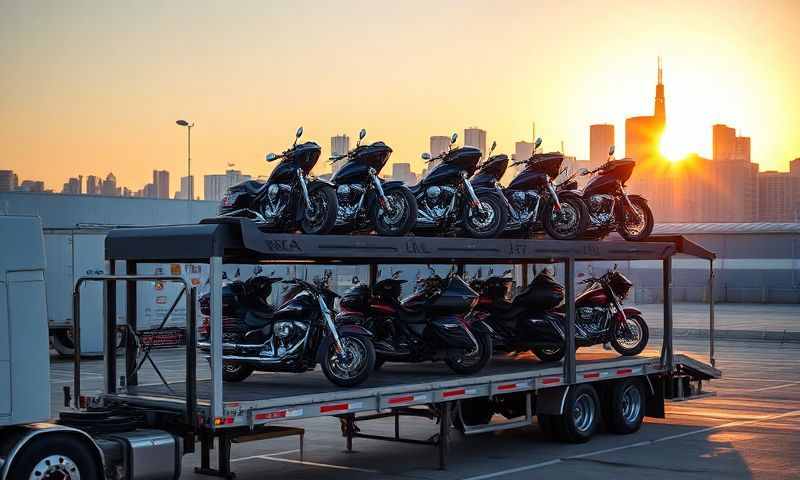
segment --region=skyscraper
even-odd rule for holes
[[[180,199],[185,200],[189,199],[189,192],[194,190],[194,176],[192,175],[191,177],[187,176],[182,176],[180,180],[180,189],[175,194],[174,199]]]
[[[663,82],[663,73],[661,57],[658,57],[657,61],[658,63],[658,69],[656,90],[656,94],[654,104],[654,116],[661,124],[663,126],[666,120],[665,101],[664,87]]]
[[[17,177],[12,170],[0,170],[0,192],[8,192],[16,190],[17,186]]]
[[[169,190],[169,172],[165,170],[153,170],[153,183],[154,193],[152,197],[162,199],[170,199]]]
[[[486,131],[476,127],[471,127],[464,130],[464,145],[476,147],[480,149],[482,153],[481,159],[483,159],[487,153],[486,146],[486,138],[487,134]]]
[[[63,184],[61,193],[66,194],[79,195],[83,193],[82,188],[82,183],[83,177],[79,175],[77,178],[73,177],[69,178],[67,182]]]
[[[735,129],[723,124],[716,124],[712,126],[712,159],[715,161],[726,161],[732,159],[736,149],[736,138]]]
[[[205,200],[212,200],[219,201],[229,187],[250,179],[250,175],[243,175],[241,171],[230,169],[223,174],[204,175],[204,196]]]
[[[800,177],[800,157],[790,161],[790,175]]]
[[[102,180],[99,176],[89,175],[86,181],[86,195],[101,195],[101,188]]]
[[[446,136],[430,136],[430,155],[434,157],[439,155],[447,151],[449,147],[450,143],[450,137]]]
[[[614,126],[609,124],[597,124],[590,126],[590,164],[593,168],[600,165],[605,162],[608,157],[609,146],[614,145],[615,135]]]
[[[751,161],[751,144],[750,137],[741,137],[737,136],[735,140],[735,146],[734,150],[733,159],[736,160],[748,163]]]
[[[120,194],[118,189],[116,185],[116,178],[113,173],[109,173],[106,178],[106,180],[102,182],[101,189],[102,195],[107,196],[119,196]]]
[[[659,158],[659,143],[665,127],[666,119],[664,90],[661,60],[659,56],[658,65],[657,81],[653,116],[643,116],[626,118],[625,142],[626,148],[625,155],[638,163],[653,160]]]
[[[343,155],[349,152],[350,148],[350,139],[346,134],[342,134],[331,137],[331,156]],[[341,168],[345,161],[340,161],[332,164],[332,173],[336,173]]]

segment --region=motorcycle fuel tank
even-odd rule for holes
[[[587,306],[604,305],[608,303],[608,298],[603,288],[598,285],[580,294],[576,299],[576,306],[580,307]]]
[[[364,145],[360,146],[353,151],[350,158],[337,172],[331,180],[337,185],[361,182],[367,178],[369,169],[373,168],[377,175],[383,169],[393,151],[389,146],[382,142],[376,142],[370,145]]]

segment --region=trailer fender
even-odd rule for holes
[[[566,399],[570,386],[562,386],[560,387],[552,387],[537,391],[535,399],[535,414],[560,415],[563,413]]]
[[[0,480],[13,480],[8,475],[15,458],[33,439],[46,435],[60,434],[70,436],[87,447],[100,471],[105,471],[104,457],[102,451],[89,434],[81,430],[65,426],[48,423],[37,423],[16,427],[9,428],[3,430],[3,440],[0,444],[0,458],[2,462],[0,466]]]

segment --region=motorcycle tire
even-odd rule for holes
[[[227,362],[223,362],[223,370],[222,377],[225,382],[240,382],[246,379],[254,372],[254,368],[252,366],[236,362]]]
[[[551,362],[560,361],[564,356],[564,348],[557,348],[542,346],[536,346],[532,348],[533,353],[543,362]]]
[[[381,207],[380,203],[377,199],[370,207],[370,217],[377,234],[384,236],[403,236],[411,232],[416,224],[417,214],[417,204],[414,196],[406,187],[393,187],[385,190],[384,192],[387,198],[392,203],[396,205],[402,203],[402,210],[391,215],[387,216],[385,210]]]
[[[615,327],[614,334],[610,340],[612,346],[620,355],[627,356],[634,356],[640,354],[646,346],[649,340],[649,329],[647,324],[641,316],[637,315],[632,315],[627,317],[628,322],[634,322],[636,327],[639,331],[639,338],[635,345],[631,346],[627,346],[621,343],[620,334],[625,332],[619,332],[622,330],[621,326]]]
[[[631,202],[645,217],[645,223],[641,231],[636,232],[632,232],[626,228],[625,219],[629,214],[627,204],[623,205],[623,217],[622,222],[618,226],[618,232],[626,241],[642,241],[647,239],[652,232],[654,225],[654,217],[652,211],[647,203],[644,199],[638,197],[630,198]]]
[[[479,372],[488,362],[491,358],[493,353],[492,348],[492,340],[489,333],[481,332],[475,332],[474,335],[478,343],[478,347],[477,358],[472,362],[468,363],[464,363],[464,350],[452,349],[448,351],[445,361],[450,369],[459,374],[463,374],[467,375]]]
[[[305,234],[324,235],[330,233],[335,226],[337,217],[338,203],[335,190],[330,185],[324,185],[309,191],[309,198],[312,204],[318,201],[322,202],[327,210],[321,213],[319,218],[309,218],[307,211],[305,212],[301,221],[301,229]]]
[[[369,337],[347,332],[338,334],[345,349],[352,348],[358,349],[356,361],[359,363],[354,367],[339,364],[335,341],[332,335],[327,335],[320,346],[320,362],[323,373],[335,385],[343,387],[354,387],[364,382],[375,368],[376,356],[374,346]],[[354,372],[347,372],[350,367]]]
[[[464,228],[469,236],[473,238],[498,238],[503,232],[507,224],[508,214],[504,203],[496,194],[488,193],[483,193],[478,195],[478,199],[481,203],[481,207],[485,209],[483,215],[468,203],[465,205],[463,213],[463,222]]]
[[[549,203],[545,208],[543,214],[543,226],[547,234],[552,238],[558,240],[573,240],[579,238],[586,230],[588,226],[589,216],[588,211],[583,201],[575,197],[566,197],[560,201],[562,209],[562,213],[555,212],[555,203]],[[572,227],[568,230],[559,229],[556,217],[565,214],[564,212],[570,212],[577,217],[574,221]]]

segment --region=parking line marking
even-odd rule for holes
[[[463,480],[483,480],[511,474],[540,468],[564,462],[566,460],[584,458],[599,455],[610,452],[651,445],[662,442],[677,439],[721,429],[765,422],[800,415],[800,410],[795,410],[790,412],[749,420],[732,422],[690,431],[679,434],[662,437],[654,440],[644,441],[618,447],[585,453],[563,458],[559,458],[548,461],[476,476],[463,478]]]
[[[267,457],[283,455],[299,452],[301,449],[294,449],[272,453],[266,454],[256,455],[231,459],[231,462],[236,462],[248,460],[253,459],[263,459],[263,457]]]
[[[342,470],[346,470],[357,471],[367,473],[381,473],[377,470],[365,469],[363,468],[346,466],[305,461],[282,458],[275,457],[267,455],[263,455],[254,457],[264,460],[312,466]]]

